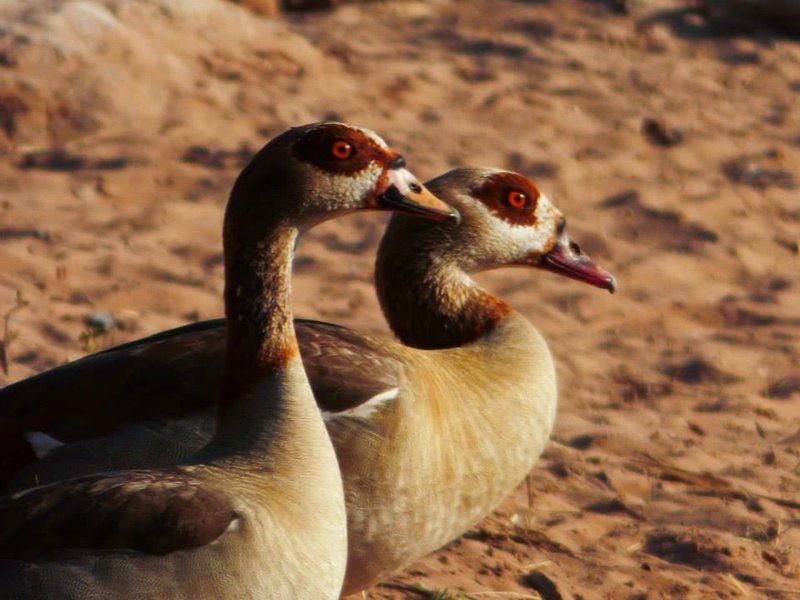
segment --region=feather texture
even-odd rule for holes
[[[157,555],[204,546],[215,540],[236,522],[237,517],[226,495],[187,473],[176,469],[163,473],[129,471],[121,474],[86,477],[32,489],[0,500],[0,558],[29,560],[46,557],[58,551],[127,549]]]

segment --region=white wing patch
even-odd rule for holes
[[[321,411],[322,416],[325,421],[329,421],[344,417],[350,417],[368,420],[373,415],[375,411],[383,405],[398,398],[400,390],[398,386],[377,394],[370,398],[365,402],[349,410],[338,412]]]
[[[30,445],[36,457],[40,460],[42,459],[53,450],[64,445],[64,443],[53,437],[41,431],[36,431],[34,432],[27,432],[25,435],[25,439]]]

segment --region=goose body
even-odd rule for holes
[[[539,457],[553,427],[557,403],[555,369],[546,342],[531,323],[501,300],[478,286],[468,275],[472,272],[504,266],[539,266],[611,290],[614,279],[590,262],[564,234],[562,214],[523,176],[493,169],[458,169],[429,182],[429,188],[461,212],[461,223],[413,225],[409,219],[394,216],[381,243],[376,269],[376,286],[383,311],[399,341],[390,341],[329,324],[298,320],[296,328],[305,367],[341,466],[348,517],[349,554],[344,593],[362,590],[388,571],[395,570],[456,538],[493,509],[524,477]],[[52,479],[115,461],[141,466],[141,460],[171,461],[203,444],[213,427],[214,407],[202,389],[212,386],[226,353],[219,339],[223,321],[191,325],[96,355],[74,371],[64,368],[61,381],[100,373],[105,380],[138,381],[149,372],[148,385],[187,383],[186,403],[194,402],[194,410],[147,406],[147,397],[160,397],[155,387],[122,394],[122,406],[143,417],[116,430],[101,419],[92,424],[77,418],[47,423],[46,432],[60,439],[77,439],[18,473],[17,482],[33,477]],[[25,399],[43,395],[46,382],[32,383],[34,389],[22,390],[15,402],[31,406]],[[42,414],[29,410],[27,425],[44,431]],[[157,457],[143,457],[144,446],[153,449]],[[0,390],[0,410],[6,405]],[[60,406],[76,405],[67,399]]]
[[[83,477],[28,490],[0,500],[0,574],[7,597],[76,599],[122,597],[170,599],[221,598],[337,598],[341,587],[347,552],[345,517],[338,466],[323,426],[315,410],[287,411],[283,425],[272,430],[282,448],[273,461],[232,459],[237,467],[220,460],[207,459],[161,471],[152,469]],[[252,404],[271,404],[281,389],[306,382],[301,361],[293,360],[281,377],[265,379],[252,393]],[[219,456],[225,454],[210,446],[209,454]],[[303,488],[313,483],[314,494]]]
[[[239,176],[226,211],[224,234],[226,274],[226,335],[216,427],[207,444],[175,466],[90,475],[30,489],[0,499],[0,573],[5,593],[14,598],[338,598],[343,580],[347,554],[346,520],[342,484],[336,456],[318,410],[300,357],[292,318],[290,292],[291,259],[298,232],[322,220],[359,209],[389,206],[440,219],[453,213],[417,184],[398,157],[372,132],[328,122],[294,129],[272,140]]]
[[[489,335],[467,346],[440,350],[412,350],[398,344],[385,348],[402,367],[397,394],[391,399],[375,401],[375,406],[356,408],[326,421],[339,458],[345,484],[351,545],[345,591],[352,592],[373,585],[382,574],[398,569],[452,541],[497,507],[530,470],[547,441],[555,419],[557,400],[554,366],[547,345],[531,324],[518,313],[512,313]]]

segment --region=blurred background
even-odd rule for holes
[[[459,165],[492,165],[526,173],[566,213],[573,238],[620,281],[615,296],[550,274],[516,269],[483,274],[477,279],[533,321],[549,340],[559,368],[561,405],[554,439],[529,480],[493,515],[460,540],[368,592],[368,598],[536,598],[555,599],[797,598],[800,587],[800,195],[800,1],[572,0],[450,0],[369,2],[178,0],[3,0],[0,4],[0,386],[106,346],[222,313],[221,218],[231,183],[254,151],[288,126],[331,118],[373,128],[406,155],[410,166],[423,180]],[[295,264],[296,313],[388,335],[372,289],[372,261],[386,216],[361,214],[325,224],[303,237]]]

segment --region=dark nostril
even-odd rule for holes
[[[421,193],[422,189],[421,185],[415,182],[414,182],[410,184],[409,183],[409,188],[412,192],[417,193]]]
[[[391,160],[388,164],[388,169],[400,169],[406,167],[406,162],[403,156],[398,155],[398,156]]]
[[[562,216],[559,220],[557,226],[557,233],[561,235],[564,231],[566,226],[566,218]]]
[[[581,248],[580,247],[576,242],[572,241],[571,240],[569,245],[570,249],[574,254],[578,255],[582,254]]]

